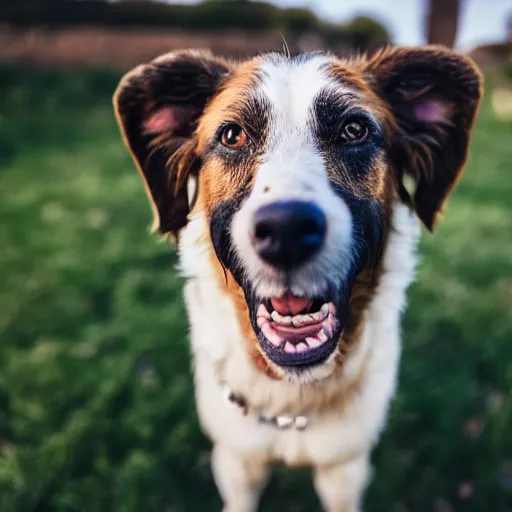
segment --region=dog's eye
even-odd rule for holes
[[[364,140],[367,136],[369,132],[368,127],[364,124],[357,121],[352,120],[346,122],[342,127],[341,136],[346,142],[353,143],[360,142]]]
[[[223,145],[229,148],[239,148],[246,142],[247,138],[245,131],[243,130],[241,126],[235,123],[231,123],[222,128],[220,135],[220,140]]]

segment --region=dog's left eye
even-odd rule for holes
[[[222,128],[220,135],[220,140],[223,145],[229,148],[239,148],[246,142],[247,138],[245,131],[243,130],[241,126],[235,123],[230,123]]]
[[[364,123],[354,120],[350,120],[345,122],[341,130],[341,136],[346,142],[353,143],[362,142],[367,137],[369,132],[368,127]]]

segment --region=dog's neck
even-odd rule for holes
[[[187,280],[185,288],[185,301],[190,324],[190,339],[195,365],[202,365],[204,371],[212,371],[216,381],[227,386],[230,391],[242,397],[251,410],[268,417],[276,417],[280,415],[314,415],[359,385],[365,373],[377,371],[381,358],[394,358],[398,365],[399,347],[398,339],[400,314],[405,304],[405,291],[413,278],[415,262],[414,250],[419,232],[419,224],[409,209],[397,203],[394,208],[389,239],[383,257],[382,273],[375,293],[362,315],[362,326],[341,364],[333,357],[323,365],[320,372],[316,368],[314,380],[307,372],[300,377],[286,375],[280,380],[273,380],[256,366],[250,355],[246,338],[238,320],[236,307],[216,275],[208,242],[208,227],[203,215],[197,214],[192,216],[180,239],[180,271]]]

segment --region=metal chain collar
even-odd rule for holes
[[[287,430],[293,428],[300,431],[305,430],[309,424],[309,420],[308,416],[304,415],[293,416],[289,415],[281,415],[273,417],[268,417],[256,412],[256,418],[260,423],[269,425],[281,430]],[[228,387],[226,385],[222,385],[222,389],[223,397],[227,405],[239,409],[244,416],[250,413],[246,399],[242,396],[234,392]]]

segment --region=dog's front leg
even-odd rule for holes
[[[370,465],[366,454],[342,463],[325,466],[319,466],[315,468],[314,475],[315,488],[320,498],[325,512],[360,512],[362,495],[368,482],[370,474]]]
[[[261,490],[265,483],[269,468],[266,460],[259,460],[255,458],[245,458],[227,447],[216,444],[213,449],[212,460],[212,467],[214,478],[224,504],[223,512],[256,512]]]

